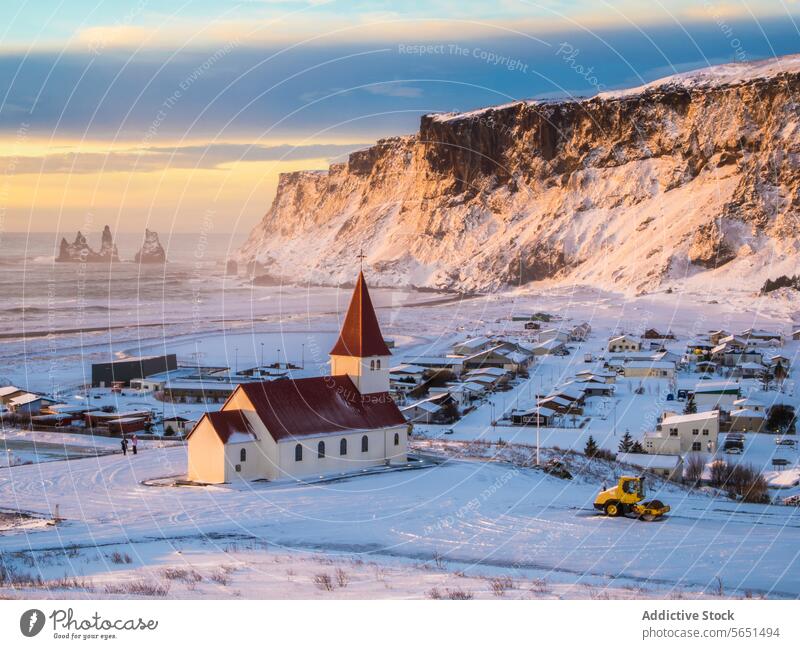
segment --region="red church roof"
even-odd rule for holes
[[[359,357],[380,356],[392,355],[384,341],[362,271],[358,278],[339,337],[330,354],[334,355]]]
[[[244,383],[238,389],[244,391],[271,435],[277,442],[288,438],[379,429],[405,424],[405,419],[388,393],[360,394],[348,375],[294,379],[285,379],[256,383]]]

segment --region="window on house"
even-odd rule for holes
[[[325,457],[325,443],[321,440],[318,444],[318,459],[326,458]]]
[[[399,433],[395,433],[394,436],[394,444],[395,446],[399,446],[400,441],[399,438]]]
[[[362,453],[368,452],[369,444],[368,436],[364,435],[361,439],[361,449]]]
[[[340,455],[344,456],[345,455],[347,454],[347,440],[343,438],[340,442]]]
[[[694,435],[698,435],[699,433],[699,429],[692,429],[692,434]]]
[[[381,368],[381,363],[380,359],[377,359],[376,362],[376,369],[380,370]]]
[[[247,453],[245,448],[242,448],[240,451],[240,462],[244,462],[246,461]]]
[[[670,436],[678,436],[678,429],[676,428],[670,428]]]
[[[295,461],[302,461],[303,457],[302,447],[300,443],[295,446]]]
[[[700,451],[702,450],[702,446],[700,442],[694,442],[692,445],[692,451]]]
[[[702,433],[704,436],[708,436],[709,434],[709,429],[704,429],[703,428]]]

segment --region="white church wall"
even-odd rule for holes
[[[203,419],[196,427],[188,441],[188,479],[196,482],[215,483],[221,483],[225,481],[224,446],[214,430],[208,419]]]
[[[388,456],[399,457],[403,451],[393,452],[394,447],[387,446],[387,440],[393,440],[394,429],[335,435],[305,437],[300,440],[291,440],[283,441],[278,444],[278,449],[283,477],[295,478],[355,472],[366,467],[384,465]],[[299,462],[295,461],[295,447],[299,442],[303,447],[303,459]],[[318,445],[321,440],[325,443],[325,458],[318,458]],[[340,455],[340,439],[347,439],[347,455]],[[362,452],[361,441],[365,434],[369,440],[367,452]],[[401,434],[401,450],[405,436]]]
[[[362,358],[347,356],[331,355],[331,375],[348,375],[354,383],[360,394],[371,394],[379,392],[389,392],[389,370],[392,356],[386,356]]]

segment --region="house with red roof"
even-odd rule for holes
[[[389,393],[389,374],[391,354],[383,338],[365,280],[360,273],[338,338],[330,354],[332,375],[297,379],[286,378],[263,382],[244,383],[236,387],[219,412],[209,412],[201,418],[188,436],[189,465],[188,479],[199,483],[216,484],[242,479],[296,479],[352,473],[368,467],[407,462],[407,423]]]

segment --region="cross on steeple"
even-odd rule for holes
[[[360,265],[360,269],[363,273],[363,261],[366,257],[363,252],[363,248],[361,248],[359,253],[357,256],[358,260],[359,258]]]

